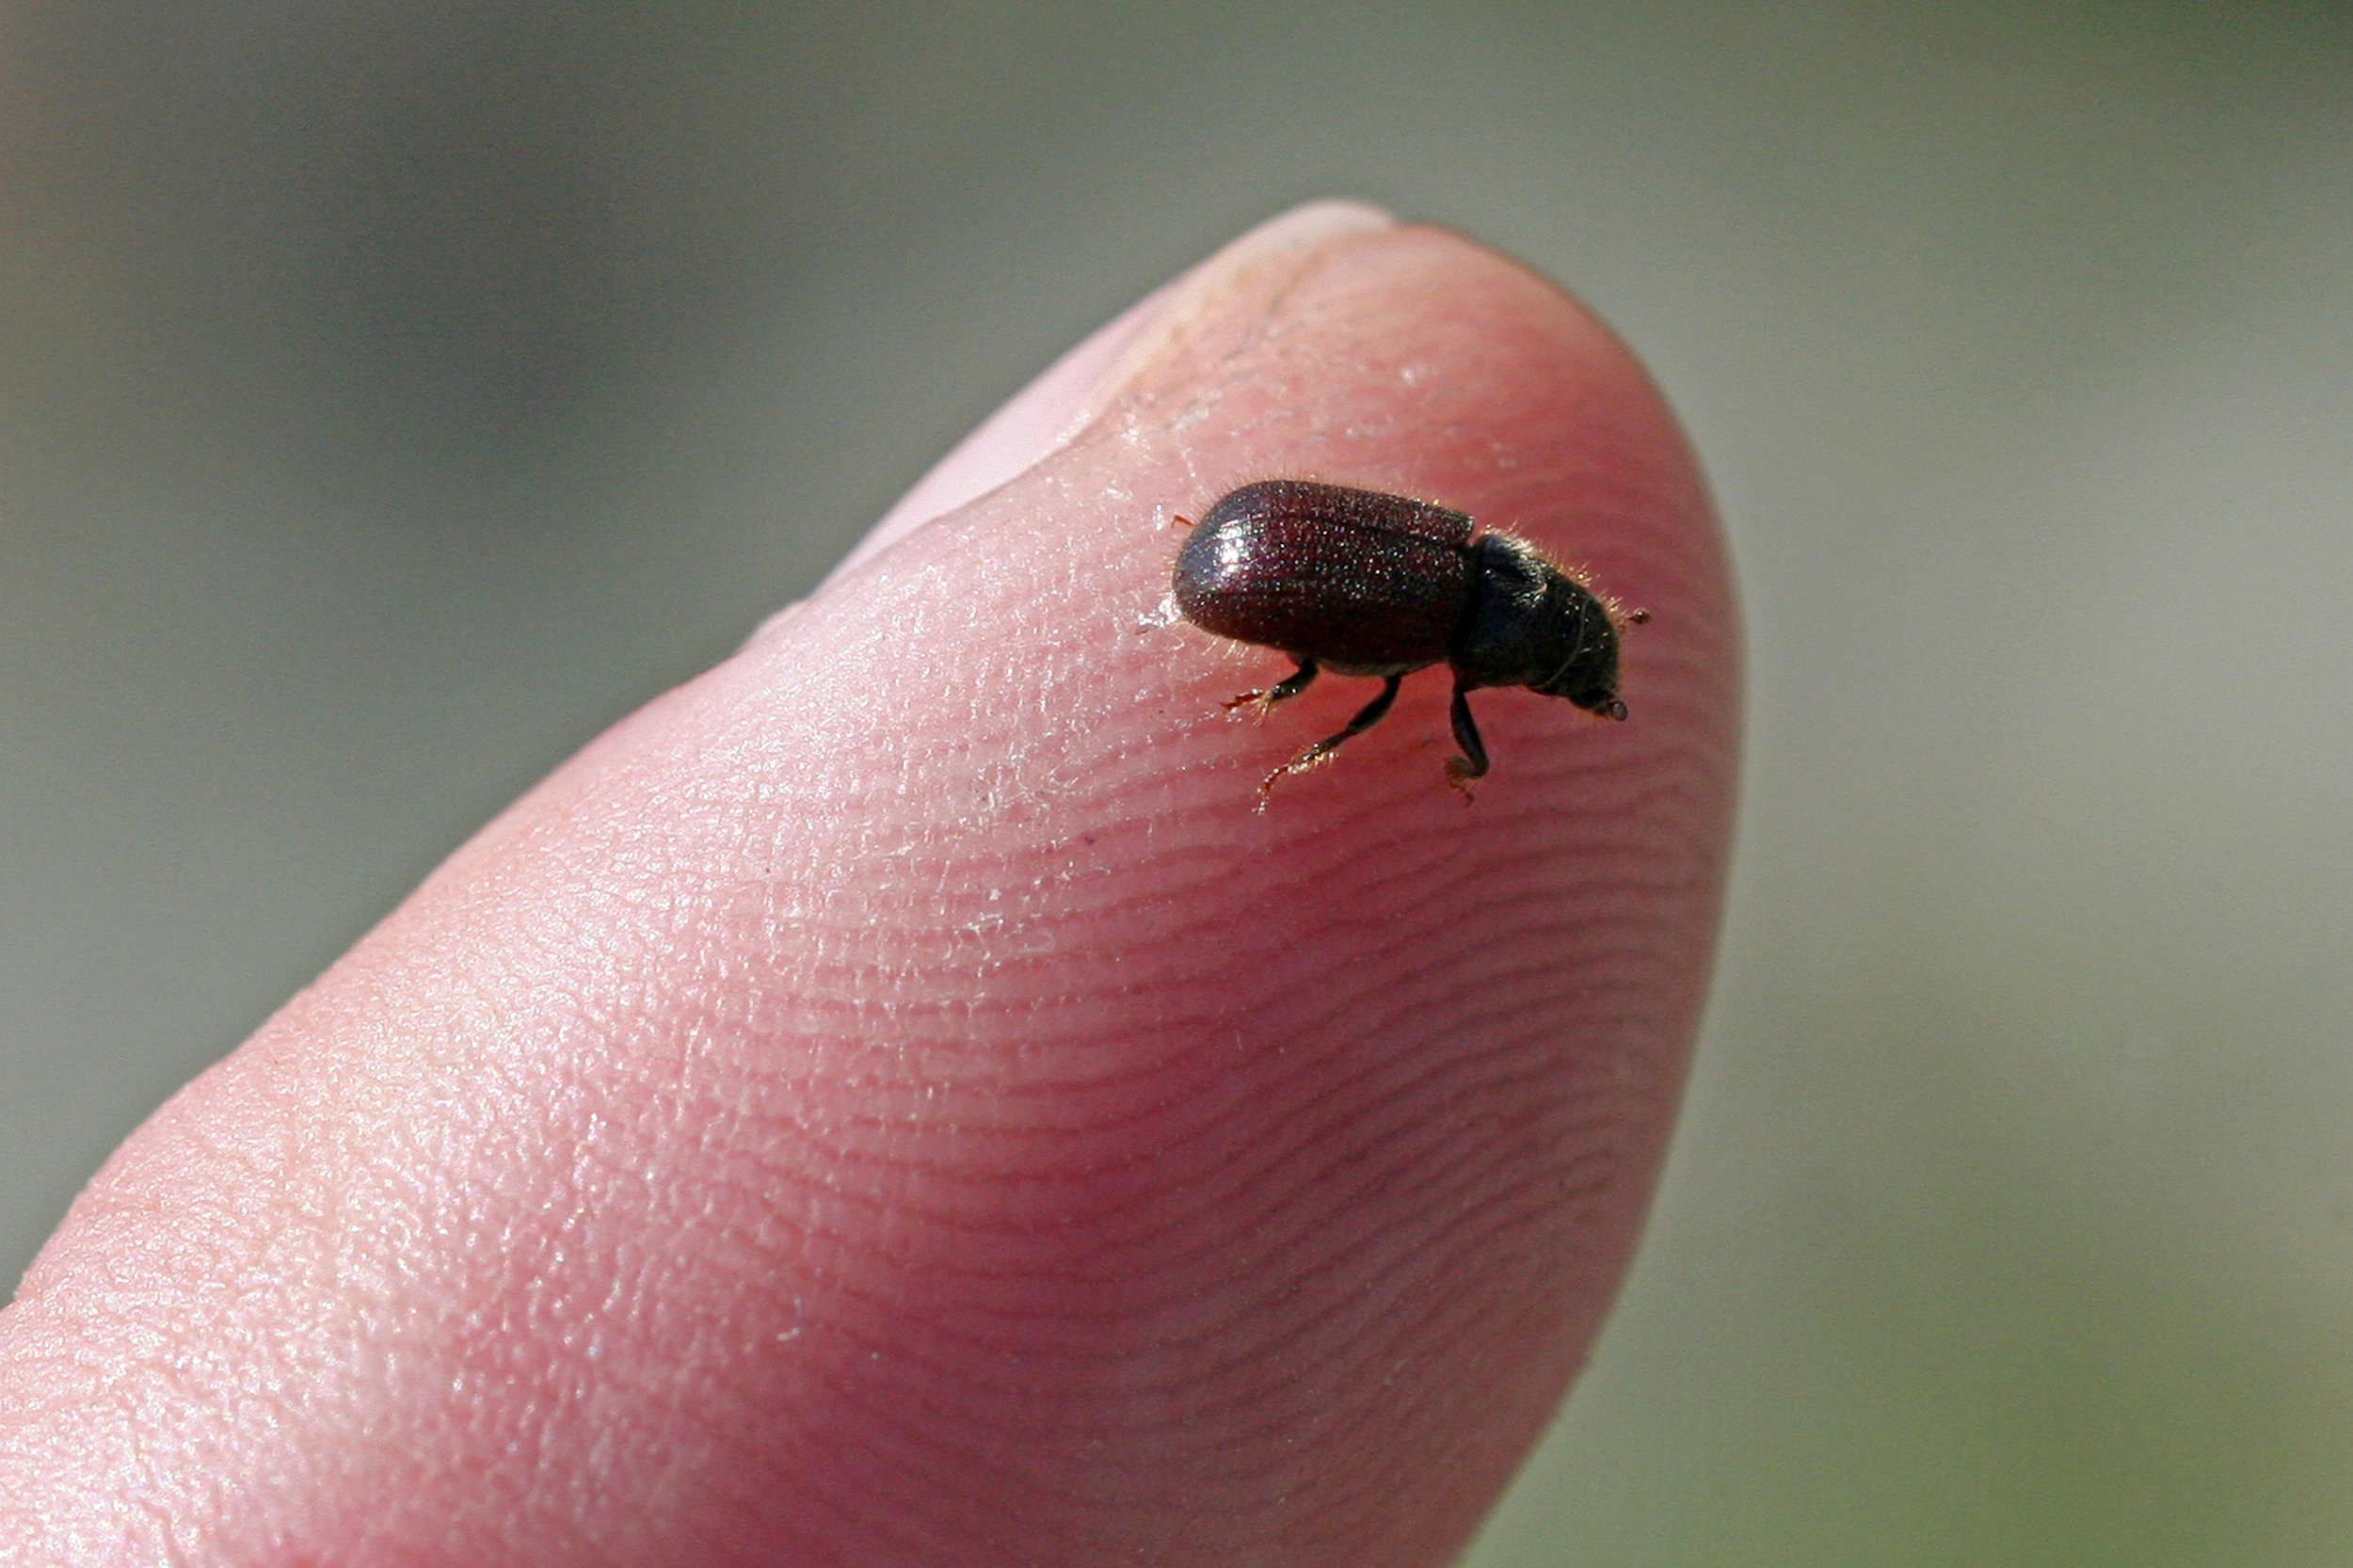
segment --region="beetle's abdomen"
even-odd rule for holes
[[[1343,673],[1393,673],[1444,661],[1470,600],[1469,518],[1424,504],[1300,481],[1271,481],[1242,488],[1219,502],[1194,529],[1178,554],[1174,582],[1176,603],[1188,619],[1212,632],[1312,659]]]

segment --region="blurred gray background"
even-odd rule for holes
[[[2297,1564],[2353,1559],[2353,27],[2343,7],[1457,5],[838,8],[93,0],[0,10],[0,1272],[12,1276],[113,1142],[327,963],[498,806],[613,718],[714,659],[815,577],[961,431],[1085,331],[1235,232],[1303,198],[1353,194],[1454,225],[1528,258],[1595,304],[1661,378],[1709,466],[1743,571],[1754,660],[1746,818],[1719,995],[1652,1240],[1593,1367],[1472,1561],[1502,1564]]]

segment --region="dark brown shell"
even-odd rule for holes
[[[1470,563],[1465,548],[1475,525],[1467,515],[1410,499],[1304,481],[1275,480],[1248,485],[1221,499],[1196,525],[1178,554],[1174,584],[1176,605],[1189,620],[1217,634],[1277,648],[1344,673],[1400,673],[1446,660],[1470,600]]]

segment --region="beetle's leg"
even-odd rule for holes
[[[1320,669],[1315,660],[1302,657],[1298,661],[1298,668],[1289,677],[1273,687],[1241,694],[1226,701],[1224,706],[1229,710],[1247,705],[1255,705],[1261,714],[1275,704],[1299,695],[1314,680]]]
[[[1385,677],[1382,692],[1364,707],[1341,731],[1306,748],[1290,762],[1270,774],[1260,786],[1258,810],[1263,811],[1274,782],[1285,775],[1307,771],[1326,760],[1347,740],[1367,730],[1379,722],[1390,709],[1401,684],[1402,675]]]
[[[1453,734],[1464,755],[1448,760],[1445,770],[1449,783],[1469,796],[1467,782],[1484,776],[1489,770],[1489,760],[1467,704],[1466,694],[1468,688],[1458,680],[1452,697],[1450,714]]]

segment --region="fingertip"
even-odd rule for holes
[[[966,1041],[995,1061],[1016,1052],[1039,1113],[1072,1118],[1019,1152],[1022,1178],[1082,1190],[1138,1223],[1116,1250],[1123,1279],[1153,1300],[1221,1304],[1227,1326],[1170,1364],[1152,1399],[1180,1384],[1264,1431],[1337,1421],[1351,1435],[1280,1455],[1213,1421],[1173,1437],[1158,1469],[1112,1483],[1145,1511],[1212,1496],[1238,1534],[1273,1528],[1272,1495],[1316,1496],[1369,1531],[1467,1531],[1580,1361],[1627,1263],[1658,1166],[1706,984],[1729,842],[1738,733],[1738,628],[1728,566],[1697,465],[1656,387],[1609,331],[1545,280],[1444,230],[1399,229],[1346,235],[1254,271],[1169,332],[1096,420],[1040,464],[845,579],[808,635],[824,647],[921,597],[925,634],[857,666],[869,753],[888,752],[912,820],[957,823],[961,851],[919,864],[934,914],[984,908],[989,951],[1057,954],[993,970],[987,1006],[960,1013]],[[1307,477],[1430,499],[1529,536],[1644,612],[1606,724],[1522,692],[1481,694],[1495,767],[1466,809],[1444,785],[1444,681],[1412,680],[1388,720],[1311,773],[1282,776],[1302,744],[1336,729],[1364,696],[1330,681],[1257,728],[1224,724],[1221,700],[1282,673],[1281,658],[1178,625],[1149,640],[1118,634],[1167,590],[1166,519],[1265,477]],[[1101,1318],[1095,1286],[1046,1293],[1101,1330],[1071,1352],[1122,1365],[1164,1328],[1149,1310]],[[1105,1078],[1128,1086],[1115,1112],[1085,1109]]]
[[[56,1412],[12,1478],[46,1494],[160,1463],[183,1544],[566,1561],[601,1542],[701,1540],[718,1518],[744,1560],[1372,1562],[1427,1560],[1461,1542],[1545,1420],[1617,1286],[1656,1173],[1705,979],[1729,831],[1738,678],[1731,584],[1695,465],[1657,392],[1609,333],[1543,280],[1446,232],[1331,214],[1161,306],[899,514],[801,613],[610,734],[513,808],[305,997],[130,1150],[47,1262],[52,1281],[104,1281],[44,1368]],[[1445,696],[1414,680],[1385,723],[1254,811],[1258,781],[1357,694],[1319,688],[1261,727],[1227,725],[1216,704],[1265,673],[1266,656],[1181,625],[1129,634],[1169,585],[1166,517],[1270,475],[1321,478],[1436,500],[1532,537],[1655,614],[1623,664],[1633,719],[1607,726],[1527,693],[1497,693],[1481,714],[1496,764],[1467,808],[1445,786]],[[243,1399],[237,1379],[258,1366],[299,1396]]]

